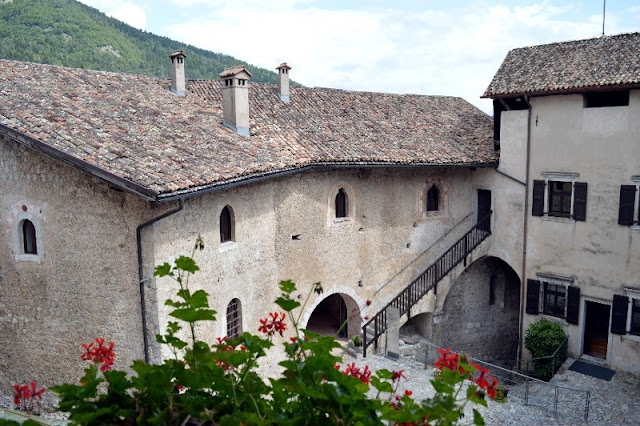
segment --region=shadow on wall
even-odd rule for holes
[[[517,355],[518,329],[518,318],[520,295],[520,281],[518,275],[507,263],[496,257],[483,257],[468,267],[454,283],[444,303],[443,310],[440,314],[427,313],[418,315],[410,320],[401,331],[407,333],[416,332],[431,341],[442,346],[465,352],[474,357],[493,361],[515,359]]]
[[[317,305],[310,317],[306,327],[309,330],[325,336],[337,336],[340,338],[350,338],[359,333],[361,325],[361,321],[356,302],[348,295],[340,293],[335,293],[328,296]],[[340,327],[346,322],[345,327]]]

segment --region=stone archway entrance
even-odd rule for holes
[[[348,295],[340,293],[335,293],[328,296],[318,304],[312,313],[307,323],[306,329],[322,335],[330,335],[345,339],[351,337],[359,332],[361,320],[356,302]]]
[[[452,285],[444,300],[441,311],[417,315],[409,320],[401,331],[407,334],[418,333],[434,343],[489,361],[499,361],[516,360],[519,328],[520,280],[516,272],[504,261],[496,257],[487,256],[479,259],[467,267]]]

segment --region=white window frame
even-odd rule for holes
[[[631,319],[632,312],[633,300],[640,300],[640,289],[630,288],[625,288],[624,290],[625,296],[629,298],[629,302],[627,308],[627,321],[625,330],[627,334],[623,337],[629,338],[627,339],[633,340],[640,341],[640,335],[635,334],[631,334],[631,323],[632,317]]]
[[[542,172],[541,174],[545,182],[544,194],[543,219],[546,220],[562,221],[575,222],[575,219],[573,219],[574,213],[575,183],[579,177],[579,173],[555,172]],[[549,183],[549,181],[571,182],[571,190],[570,213],[569,217],[554,216],[550,214]]]
[[[558,321],[561,321],[566,324],[568,301],[568,287],[574,283],[574,277],[569,277],[559,276],[554,274],[542,273],[537,273],[537,277],[541,284],[540,287],[539,302],[539,311],[544,317],[554,319]],[[563,316],[560,317],[545,313],[545,294],[544,292],[545,284],[564,285],[565,295],[565,302]]]

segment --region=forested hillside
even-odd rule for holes
[[[168,53],[181,48],[187,56],[187,79],[217,79],[219,74],[224,68],[238,64],[247,65],[252,74],[252,81],[276,83],[276,73],[253,66],[230,56],[208,51],[136,29],[74,0],[16,0],[6,3],[0,2],[0,58],[92,69],[131,73],[162,77],[168,77],[169,64]]]

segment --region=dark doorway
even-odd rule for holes
[[[307,324],[307,329],[322,335],[331,335],[343,338],[348,337],[347,323],[346,325],[347,315],[347,308],[343,297],[339,294],[332,294],[322,301],[314,310]]]
[[[586,301],[585,305],[586,311],[585,316],[584,339],[584,343],[583,354],[599,358],[606,359],[607,352],[610,309],[610,305],[594,302]]]
[[[491,191],[479,189],[477,192],[477,200],[478,208],[477,217],[477,221],[480,225],[480,229],[490,231],[490,227],[491,225],[490,220],[482,221],[491,211]]]

